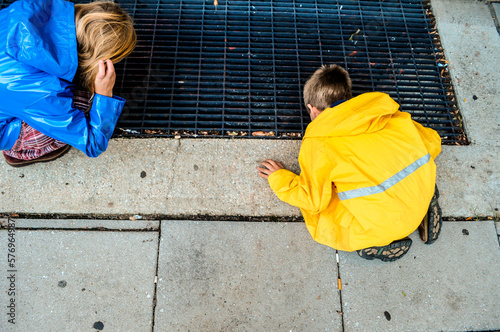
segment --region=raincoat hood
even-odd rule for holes
[[[376,132],[384,128],[391,118],[399,109],[399,105],[387,94],[378,92],[373,92],[364,94],[346,101],[339,105],[332,108],[328,108],[319,114],[316,119],[311,122],[307,128],[304,138],[323,137],[330,137],[353,136],[361,134]]]
[[[58,0],[47,0],[45,1],[19,1],[12,4],[6,9],[2,16],[6,19],[6,34],[5,53],[19,62],[68,81],[73,81],[78,65],[78,59],[75,26],[74,5],[69,2]]]

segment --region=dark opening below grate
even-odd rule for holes
[[[117,66],[117,84],[114,93],[127,99],[127,104],[114,136],[152,137],[181,135],[191,137],[301,137],[310,120],[302,101],[302,88],[308,77],[323,64],[337,64],[347,68],[353,80],[353,95],[371,91],[386,92],[401,105],[401,110],[409,112],[415,120],[438,131],[445,144],[466,143],[447,70],[447,63],[444,58],[428,1],[404,0],[367,1],[339,0],[273,0],[219,1],[217,6],[210,0],[124,0],[117,2],[134,18],[138,36],[138,45],[133,54]]]

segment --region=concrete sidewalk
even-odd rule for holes
[[[500,248],[494,222],[500,218],[500,118],[499,69],[500,39],[487,3],[473,0],[431,0],[454,86],[457,100],[471,145],[465,146],[445,146],[437,160],[440,201],[445,217],[462,221],[445,222],[440,239],[434,245],[424,246],[414,232],[411,252],[396,262],[365,261],[350,253],[336,251],[316,243],[310,237],[303,223],[244,222],[218,221],[300,216],[299,210],[279,201],[257,174],[256,168],[261,159],[276,158],[296,172],[300,141],[217,139],[117,139],[111,141],[108,151],[94,160],[75,150],[55,162],[14,169],[0,162],[0,214],[14,214],[15,234],[7,231],[7,218],[0,218],[0,244],[5,257],[0,263],[0,303],[4,310],[0,319],[0,331],[273,331],[469,331],[500,330],[499,284]],[[8,323],[11,297],[15,300],[15,325]],[[106,220],[112,217],[135,216],[134,220]],[[8,250],[14,248],[15,259],[9,263]],[[210,221],[188,221],[210,215]],[[40,214],[45,215],[43,220],[31,219]],[[12,237],[16,244],[8,247]]]
[[[395,263],[362,260],[354,253],[338,252],[338,263],[335,250],[315,243],[311,240],[303,223],[196,222],[188,221],[135,222],[83,220],[15,220],[16,260],[14,279],[0,278],[1,290],[15,289],[15,325],[7,323],[5,306],[1,331],[152,331],[194,331],[471,331],[498,330],[500,320],[499,299],[500,251],[493,221],[445,223],[440,239],[432,245],[423,245],[416,233],[412,234],[413,244],[409,253]],[[5,248],[7,242],[7,230],[0,230],[0,245]],[[12,298],[3,291],[0,300],[5,305]],[[2,270],[12,270],[3,261]]]

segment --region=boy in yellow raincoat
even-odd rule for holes
[[[260,176],[267,179],[272,189],[280,199],[301,209],[306,225],[314,240],[339,250],[357,251],[362,258],[389,261],[398,259],[408,252],[412,242],[407,236],[418,228],[423,242],[430,244],[437,239],[442,225],[441,212],[437,201],[436,168],[434,160],[440,152],[441,140],[436,131],[426,128],[412,120],[410,114],[399,111],[399,105],[387,94],[375,92],[367,93],[352,98],[350,77],[344,69],[335,65],[321,67],[307,81],[304,88],[304,100],[312,121],[308,126],[302,142],[299,158],[301,173],[297,175],[285,169],[281,163],[270,160],[263,161],[258,169]]]

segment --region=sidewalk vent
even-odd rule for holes
[[[118,77],[115,93],[128,100],[114,136],[151,137],[228,137],[301,138],[310,119],[301,100],[303,84],[312,73],[323,64],[337,64],[347,68],[352,78],[354,95],[372,91],[386,92],[401,105],[401,110],[409,112],[415,120],[438,131],[445,144],[466,144],[447,67],[428,1],[408,0],[248,0],[244,1],[204,0],[123,0],[117,2],[134,18],[138,36],[138,46],[132,55],[117,66]]]

